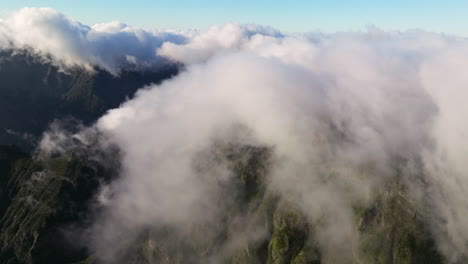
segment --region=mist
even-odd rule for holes
[[[139,30],[116,22],[88,27],[49,9],[24,9],[0,23],[0,31],[9,41],[0,41],[2,46],[29,47],[42,54],[48,54],[62,66],[78,65],[84,67],[99,66],[117,75],[123,58],[137,65],[167,60],[185,65],[185,69],[176,76],[160,84],[142,88],[135,97],[101,117],[92,129],[103,136],[107,144],[116,144],[122,152],[122,171],[116,180],[102,187],[98,202],[102,209],[96,216],[88,231],[92,251],[104,263],[115,263],[126,249],[131,247],[141,230],[169,227],[182,237],[189,235],[191,225],[209,227],[204,234],[207,238],[216,237],[222,228],[223,214],[235,201],[234,174],[220,150],[229,145],[250,146],[268,150],[267,189],[304,214],[309,222],[317,224],[318,245],[325,258],[332,263],[350,263],[359,238],[353,213],[355,206],[368,206],[390,181],[402,181],[436,240],[438,250],[452,263],[465,258],[468,251],[468,204],[465,195],[468,185],[468,168],[464,161],[468,154],[467,129],[468,108],[464,102],[468,95],[468,78],[464,71],[468,65],[468,41],[463,38],[421,31],[394,32],[371,28],[363,32],[285,34],[268,27],[233,23],[190,34]],[[265,234],[257,215],[238,215],[238,219],[249,228],[237,230],[217,253],[206,257],[207,263],[216,263],[232,253],[238,241],[259,241]],[[41,145],[46,152],[55,148],[54,140],[49,131]],[[55,131],[61,143],[65,138],[78,136]],[[33,26],[27,33],[24,26]]]

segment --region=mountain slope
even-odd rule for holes
[[[349,256],[343,252],[325,252],[320,249],[320,238],[315,236],[315,231],[321,227],[321,223],[310,220],[283,197],[266,189],[266,174],[268,170],[268,149],[247,146],[235,146],[224,152],[235,175],[230,184],[236,186],[235,198],[223,214],[224,218],[220,226],[190,226],[188,234],[182,235],[170,226],[135,230],[137,237],[132,246],[115,257],[118,263],[150,264],[157,263],[208,263],[217,255],[215,263],[266,263],[270,264],[335,263],[346,257],[353,263],[380,263],[384,264],[401,263],[445,263],[438,253],[417,209],[412,204],[401,184],[394,181],[376,195],[375,202],[368,208],[356,209],[356,229],[361,236],[357,246]],[[13,194],[12,203],[0,222],[0,241],[2,249],[1,257],[2,263],[72,263],[81,260],[85,263],[99,263],[86,241],[66,240],[67,228],[83,226],[89,218],[98,186],[104,181],[110,181],[118,171],[118,156],[95,159],[90,148],[80,148],[64,156],[52,158],[20,159],[16,164],[9,184]],[[239,232],[259,232],[260,225],[264,229],[257,239],[238,243],[227,252],[220,252],[222,246]],[[248,219],[248,221],[239,223],[239,219]],[[214,229],[217,235],[209,235]]]
[[[8,182],[8,195],[11,201],[0,221],[0,262],[5,263],[69,263],[79,260],[85,253],[83,246],[66,238],[66,233],[63,229],[72,224],[83,224],[90,209],[92,199],[101,183],[109,180],[111,176],[116,174],[117,165],[113,167],[111,159],[105,162],[97,161],[98,156],[94,155],[82,149],[65,155],[52,158],[21,158],[16,161]]]
[[[118,76],[114,76],[104,70],[96,69],[94,73],[81,68],[69,69],[66,73],[43,59],[26,51],[1,51],[0,59],[0,144],[9,144],[14,143],[30,147],[33,140],[38,138],[53,120],[68,117],[72,117],[87,124],[94,121],[109,109],[117,107],[128,98],[131,98],[138,89],[151,83],[159,83],[177,73],[179,67],[169,64],[157,70],[139,71],[124,71]]]

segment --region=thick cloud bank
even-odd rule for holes
[[[408,188],[418,208],[423,211],[440,251],[451,261],[457,261],[468,253],[468,201],[465,194],[468,189],[468,149],[467,132],[468,108],[465,101],[468,96],[468,40],[420,31],[386,32],[373,29],[363,33],[311,34],[284,35],[270,28],[230,24],[194,34],[181,41],[175,35],[136,30],[117,24],[105,24],[89,28],[48,9],[40,10],[25,9],[3,22],[1,29],[8,33],[36,23],[28,35],[18,35],[11,41],[16,45],[42,44],[34,47],[40,51],[55,54],[65,63],[96,63],[112,70],[115,64],[108,53],[101,53],[99,47],[109,46],[140,59],[150,54],[186,64],[186,70],[162,85],[144,88],[133,99],[103,116],[96,125],[97,129],[122,149],[123,170],[119,180],[104,188],[101,200],[107,211],[95,222],[93,243],[97,256],[110,262],[136,230],[154,226],[174,225],[183,227],[195,223],[203,223],[215,227],[223,208],[229,205],[229,192],[223,187],[232,175],[225,163],[207,154],[214,144],[232,143],[271,148],[271,167],[268,173],[268,188],[279,193],[296,206],[312,221],[324,220],[318,234],[322,252],[335,252],[331,263],[348,263],[357,237],[352,207],[369,203],[375,194],[398,175]],[[257,239],[261,234],[249,231],[242,239]],[[51,34],[46,38],[41,35],[45,32]],[[157,54],[151,51],[157,45]]]
[[[156,49],[161,46],[163,42],[182,43],[186,40],[186,34],[180,32],[155,30],[145,30],[128,26],[118,22],[98,24],[91,27],[84,25],[54,10],[47,8],[23,8],[4,20],[0,20],[0,49],[28,49],[40,55],[45,59],[51,58],[53,63],[61,67],[72,67],[76,66],[91,69],[96,66],[100,67],[114,74],[118,74],[123,67],[150,67],[161,63],[161,58],[156,55]]]

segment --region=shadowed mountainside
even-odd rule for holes
[[[106,71],[98,69],[92,72],[79,68],[71,69],[65,73],[57,67],[26,51],[1,51],[0,59],[0,144],[16,144],[29,148],[54,119],[60,119],[71,117],[87,124],[91,123],[101,116],[108,110],[117,107],[127,99],[133,97],[136,91],[146,85],[153,83],[159,83],[178,73],[178,65],[168,64],[158,69],[146,71],[130,70],[124,71],[118,76],[114,76]]]

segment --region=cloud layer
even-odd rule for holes
[[[163,42],[168,41],[175,43],[183,43],[186,39],[186,35],[180,32],[153,30],[145,30],[128,26],[118,22],[113,22],[95,25],[91,27],[82,24],[54,10],[47,8],[23,8],[4,20],[0,20],[0,49],[28,49],[40,55],[45,59],[52,58],[53,63],[63,68],[79,66],[92,70],[95,65],[117,75],[123,67],[147,67],[156,66],[162,62],[160,57],[156,55],[156,49],[161,46]]]
[[[466,199],[468,184],[468,168],[465,161],[468,154],[467,128],[468,108],[464,101],[468,96],[468,79],[464,71],[468,66],[468,40],[420,31],[390,32],[373,29],[363,33],[309,34],[284,35],[272,28],[231,24],[188,35],[135,29],[116,23],[86,27],[50,9],[24,9],[0,24],[0,31],[8,37],[10,44],[19,47],[31,46],[36,51],[49,54],[65,65],[97,65],[116,73],[122,58],[139,63],[152,63],[161,57],[185,64],[187,69],[162,85],[144,88],[135,97],[118,108],[110,111],[98,121],[95,128],[121,148],[123,170],[118,180],[104,189],[112,195],[104,199],[105,213],[95,221],[93,245],[99,257],[112,263],[113,259],[136,230],[163,225],[185,226],[195,222],[215,226],[223,209],[228,206],[229,194],[220,183],[229,181],[233,174],[222,161],[206,158],[207,168],[202,174],[194,164],[218,141],[272,148],[273,153],[268,188],[277,192],[300,209],[310,220],[326,219],[318,234],[322,252],[344,252],[331,257],[333,263],[348,263],[357,237],[352,211],[353,206],[366,205],[387,182],[395,179],[398,170],[418,207],[422,210],[440,251],[451,261],[457,261],[468,253],[468,203]]]
[[[201,216],[201,221],[214,221],[217,212],[205,208],[220,208],[212,202],[222,199],[216,181],[229,175],[229,171],[221,167],[209,176],[197,174],[192,165],[201,151],[208,149],[216,137],[229,141],[239,123],[248,129],[249,135],[243,143],[258,146],[273,146],[275,162],[269,176],[271,189],[280,192],[302,210],[312,221],[325,218],[325,224],[318,232],[322,252],[336,252],[337,247],[342,250],[333,261],[348,263],[357,237],[352,209],[356,205],[366,205],[376,191],[395,178],[399,170],[431,227],[441,251],[451,260],[458,260],[467,250],[468,235],[464,220],[468,215],[465,190],[468,183],[467,170],[463,162],[467,152],[466,127],[462,121],[468,116],[463,102],[468,82],[459,69],[465,68],[467,41],[419,31],[405,33],[373,31],[365,33],[344,33],[323,36],[318,35],[279,36],[261,31],[256,34],[233,30],[233,25],[213,28],[195,37],[185,44],[165,43],[158,53],[188,65],[187,71],[160,86],[144,89],[133,100],[110,112],[98,122],[98,128],[125,150],[123,178],[113,187],[119,190],[110,205],[115,218],[126,219],[122,224],[142,225],[150,223],[178,223],[182,225]],[[422,175],[427,181],[427,185],[417,185]],[[114,236],[116,228],[101,231]],[[115,223],[113,219],[106,218],[105,223]]]

